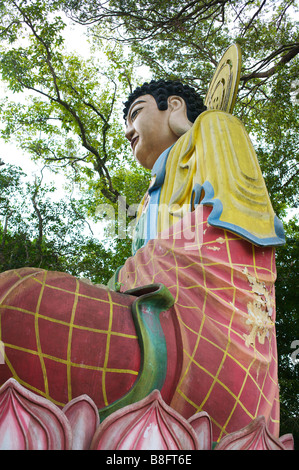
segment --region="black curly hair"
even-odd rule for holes
[[[123,110],[125,120],[126,120],[129,109],[132,103],[139,97],[146,94],[152,95],[155,99],[159,110],[166,110],[168,107],[168,98],[171,96],[179,96],[183,98],[186,103],[187,109],[187,118],[193,123],[198,116],[200,114],[207,109],[203,103],[203,99],[198,94],[195,89],[178,81],[172,80],[165,81],[161,79],[157,81],[152,80],[150,83],[145,83],[141,86],[136,88],[134,92],[129,95],[128,100],[124,103],[125,107]]]

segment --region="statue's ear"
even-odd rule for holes
[[[187,107],[184,99],[178,96],[171,96],[168,98],[169,120],[169,126],[173,133],[179,137],[187,132],[192,126],[192,122],[189,121],[187,115]]]

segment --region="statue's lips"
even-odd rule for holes
[[[133,150],[136,143],[138,139],[138,137],[136,137],[132,139],[131,142],[131,146],[132,150]]]

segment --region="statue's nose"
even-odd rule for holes
[[[126,138],[130,141],[131,141],[134,133],[134,129],[132,125],[128,123],[126,127],[125,134]]]

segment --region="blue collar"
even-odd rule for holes
[[[166,164],[170,150],[172,149],[173,145],[172,145],[161,154],[156,161],[151,171],[152,177],[156,177],[154,182],[149,189],[149,193],[150,195],[152,191],[157,189],[161,187],[163,183],[165,178],[166,168]]]

